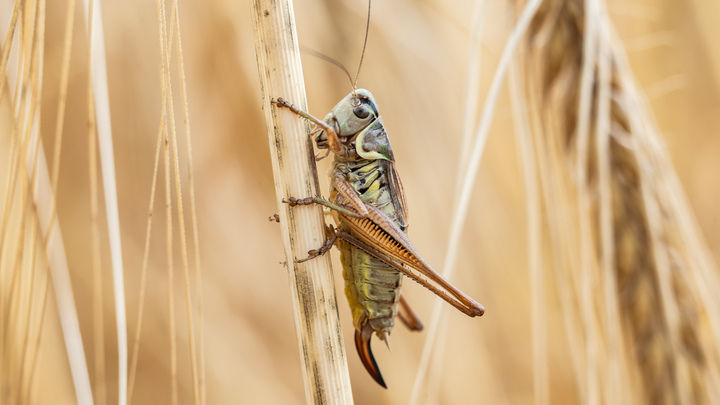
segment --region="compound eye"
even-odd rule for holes
[[[364,119],[368,117],[370,113],[368,109],[365,105],[356,106],[353,110],[354,115],[360,119]]]

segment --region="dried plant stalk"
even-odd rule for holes
[[[178,225],[180,237],[180,246],[185,288],[189,347],[190,351],[191,369],[193,385],[194,404],[201,405],[201,396],[199,384],[197,353],[193,317],[193,308],[191,295],[185,224],[179,168],[179,161],[172,92],[172,87],[170,77],[170,61],[169,57],[171,48],[170,41],[175,23],[178,10],[177,0],[173,0],[171,20],[171,28],[168,35],[164,2],[159,2],[162,24],[161,47],[165,49],[163,67],[165,77],[163,83],[168,101],[164,105],[167,116],[166,141],[168,129],[172,144],[173,164],[178,213]],[[168,252],[172,255],[172,249],[169,242]]]
[[[337,303],[329,254],[301,264],[295,263],[295,258],[305,257],[308,250],[318,248],[325,240],[323,215],[320,208],[311,206],[289,208],[279,200],[289,196],[303,197],[318,195],[319,191],[317,172],[314,162],[308,124],[300,120],[291,112],[278,110],[271,105],[271,98],[284,97],[306,110],[306,99],[292,4],[292,0],[253,0],[251,13],[253,21],[258,67],[263,93],[263,104],[268,132],[282,232],[292,293],[296,325],[300,347],[307,402],[315,404],[349,404],[353,402],[345,352],[338,317]]]
[[[718,404],[719,364],[718,299],[709,293],[720,289],[715,270],[693,220],[649,109],[645,106],[601,0],[547,0],[539,11],[530,30],[523,64],[545,200],[548,213],[556,262],[563,268],[558,274],[559,290],[572,298],[562,302],[571,336],[579,337],[580,354],[574,353],[584,403]]]
[[[105,200],[113,279],[113,288],[115,303],[116,327],[118,350],[118,405],[127,405],[127,380],[128,376],[127,331],[123,261],[122,254],[114,157],[111,126],[103,25],[101,9],[101,5],[99,1],[84,0],[84,12],[88,28],[92,56],[90,66],[95,106],[98,141],[102,174],[102,182]]]
[[[207,404],[204,340],[204,331],[203,296],[201,262],[200,258],[199,235],[195,194],[193,161],[188,99],[183,58],[182,42],[181,37],[179,10],[177,10],[177,0],[174,4],[175,15],[174,24],[177,25],[177,38],[178,68],[183,106],[183,112],[188,164],[187,162],[189,195],[191,212],[191,227],[193,235],[193,241],[195,268],[195,274],[197,297],[197,330],[198,336],[197,341],[199,352],[199,378],[200,400],[202,405]]]
[[[451,279],[454,272],[460,246],[461,234],[465,224],[471,197],[479,167],[494,116],[498,98],[501,88],[518,45],[539,7],[541,0],[529,0],[525,6],[506,44],[486,98],[476,131],[471,150],[467,154],[467,163],[461,163],[460,169],[462,180],[459,184],[456,201],[454,206],[447,251],[441,274],[446,279]],[[420,401],[421,390],[424,389],[427,371],[430,367],[431,356],[434,349],[437,335],[447,331],[439,332],[440,320],[446,307],[441,298],[436,297],[431,317],[428,325],[426,338],[411,395],[410,404],[416,404]]]
[[[39,339],[47,294],[47,277],[39,295],[35,293],[33,271],[35,266],[36,228],[38,222],[45,242],[45,249],[53,280],[60,318],[78,403],[83,404],[93,403],[77,316],[70,283],[68,267],[59,226],[50,227],[54,199],[40,135],[40,115],[45,29],[45,0],[25,3],[26,13],[20,19],[14,11],[7,46],[3,50],[4,57],[0,74],[0,79],[5,85],[5,64],[10,51],[9,44],[16,21],[20,21],[19,27],[18,74],[12,106],[7,103],[3,106],[14,111],[11,124],[15,145],[9,173],[5,210],[6,214],[12,212],[14,186],[18,181],[22,186],[19,221],[20,236],[15,242],[16,258],[28,263],[29,279],[21,273],[17,283],[5,279],[0,273],[0,285],[10,287],[13,293],[2,296],[2,301],[10,300],[10,307],[2,308],[3,330],[8,333],[3,341],[6,346],[0,352],[12,355],[1,365],[4,369],[9,365],[14,369],[0,379],[2,387],[0,395],[12,403],[26,403],[36,364]],[[26,221],[31,228],[30,248],[26,250],[26,242],[22,236]],[[5,227],[8,223],[5,217],[2,234],[5,235]],[[32,308],[36,304],[40,305],[40,312]],[[11,266],[19,269],[23,266],[22,262],[14,261],[21,267]]]

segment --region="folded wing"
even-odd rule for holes
[[[425,261],[407,237],[393,221],[375,207],[369,204],[365,204],[369,214],[363,218],[356,218],[341,214],[343,221],[347,223],[352,232],[350,234],[339,231],[339,237],[372,255],[427,288],[457,309],[469,316],[481,316],[484,312],[484,307],[448,282]]]

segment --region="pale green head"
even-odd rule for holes
[[[325,118],[324,122],[333,127],[343,143],[354,139],[357,154],[362,158],[371,160],[382,159],[393,161],[393,155],[374,97],[367,89],[356,89],[341,100]],[[325,148],[327,143],[326,135],[322,131],[316,138],[319,148]]]
[[[327,124],[333,125],[339,137],[349,137],[356,134],[365,128],[379,116],[377,105],[373,96],[370,92],[364,89],[358,89],[346,96],[336,105],[326,119]],[[328,123],[328,118],[332,121]]]

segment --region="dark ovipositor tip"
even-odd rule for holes
[[[358,353],[362,363],[373,379],[381,386],[387,389],[387,387],[382,376],[372,353],[370,345],[371,335],[366,339],[368,340],[363,339],[361,331],[355,330],[355,342]]]

